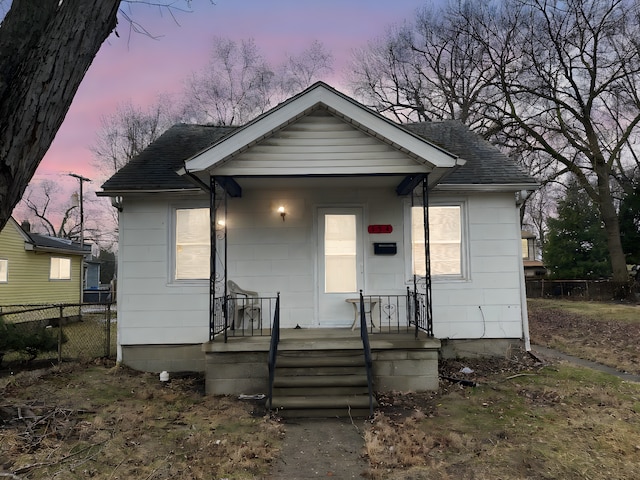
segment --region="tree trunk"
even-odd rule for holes
[[[598,200],[597,204],[599,208],[607,237],[607,241],[613,276],[612,280],[622,286],[628,283],[629,279],[626,264],[626,260],[621,241],[618,215],[615,208],[613,198],[610,187],[610,180],[607,167],[602,161],[594,161],[594,169],[597,176]]]
[[[0,27],[0,118],[2,122],[0,130],[0,229],[3,228],[52,142],[70,106],[79,86],[101,45],[115,27],[120,0],[14,0]]]

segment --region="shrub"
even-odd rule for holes
[[[53,351],[58,348],[58,339],[52,330],[46,328],[46,325],[41,322],[27,322],[18,324],[6,323],[1,315],[0,318],[0,362],[5,353],[12,351],[23,353],[29,356],[29,360],[35,359],[39,353]]]

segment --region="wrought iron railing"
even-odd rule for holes
[[[226,343],[228,337],[261,336],[270,335],[276,305],[277,297],[247,297],[240,295],[229,295],[212,298],[209,338],[212,341],[221,336]]]
[[[368,387],[369,403],[370,416],[373,417],[373,372],[372,373],[373,364],[370,345],[369,343],[364,296],[361,290],[360,292],[360,334],[363,345],[363,351],[364,355]]]
[[[429,336],[433,336],[433,324],[428,312],[428,307],[425,294],[407,289],[406,295],[363,295],[363,303],[360,310],[368,317],[368,327],[370,332],[393,333],[403,333],[415,331],[416,337],[420,331],[424,332]]]
[[[268,366],[269,376],[268,395],[267,404],[269,409],[271,409],[272,401],[273,387],[275,376],[275,372],[278,346],[280,338],[280,295],[278,291],[276,299],[273,327],[271,333],[270,347],[268,357]]]
[[[237,295],[233,296],[229,295],[212,298],[212,312],[209,335],[210,341],[219,338],[226,342],[229,337],[267,336],[271,334],[276,305],[279,297],[251,297],[247,298]],[[405,295],[363,295],[363,306],[361,305],[359,311],[364,313],[367,320],[367,327],[370,332],[391,333],[400,333],[415,332],[416,337],[420,332],[425,332],[428,336],[433,337],[433,324],[429,311],[429,307],[426,295],[420,292],[411,291],[408,287]]]
[[[433,322],[430,312],[431,307],[426,295],[424,293],[407,290],[407,295],[411,309],[410,319],[411,323],[415,328],[416,339],[420,331],[425,332],[429,337],[433,337]]]

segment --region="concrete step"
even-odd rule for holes
[[[267,407],[277,411],[278,415],[289,418],[315,417],[366,417],[370,416],[369,403],[369,395],[366,368],[362,351],[346,350],[338,350],[330,351],[317,349],[315,350],[290,350],[278,353],[274,380],[273,399],[271,405],[267,401]],[[378,405],[374,398],[374,406]]]
[[[276,376],[316,376],[314,375],[326,376],[359,375],[366,371],[364,365],[360,366],[344,367],[346,366],[327,366],[313,367],[309,366],[305,367],[283,367],[276,363]]]
[[[368,395],[368,386],[333,387],[312,388],[304,387],[283,387],[285,388],[274,387],[273,391],[273,395],[278,397],[291,396],[305,396],[342,395],[347,396],[364,395]]]
[[[274,387],[279,388],[307,387],[310,388],[345,387],[368,386],[366,373],[338,375],[309,375],[287,376],[278,376],[278,370],[274,380]]]
[[[308,409],[286,410],[281,410],[277,411],[277,415],[282,418],[288,419],[303,418],[370,418],[370,411],[368,407],[366,409],[358,408],[319,409]]]
[[[308,353],[297,355],[286,354],[278,355],[276,362],[276,368],[302,368],[311,367],[315,368],[322,367],[361,367],[365,365],[363,353],[351,354],[329,354],[329,352],[314,352],[322,355],[315,355]]]
[[[272,409],[285,410],[326,409],[352,409],[356,408],[369,409],[369,400],[368,395],[356,395],[352,396],[334,395],[326,395],[324,396],[292,396],[278,397],[274,396],[271,406]],[[378,405],[374,398],[374,407]]]

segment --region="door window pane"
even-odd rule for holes
[[[342,215],[326,214],[325,219],[325,236],[324,241],[325,249],[324,253],[325,263],[325,293],[345,293],[357,291],[357,253],[356,215]]]

